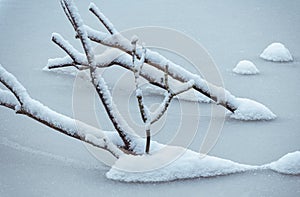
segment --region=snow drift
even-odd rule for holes
[[[163,182],[183,179],[211,177],[244,172],[248,171],[265,170],[271,169],[273,171],[289,175],[300,175],[300,150],[293,153],[288,153],[277,161],[267,164],[259,166],[242,164],[225,159],[206,155],[202,155],[191,150],[180,147],[172,146],[166,146],[160,150],[148,155],[135,156],[133,155],[124,155],[117,160],[110,170],[106,173],[106,177],[113,180],[128,182]]]
[[[289,153],[282,157],[277,161],[273,162],[268,165],[267,165],[270,169],[280,173],[292,175],[300,175],[300,151],[294,151],[296,152]]]
[[[286,62],[293,61],[293,58],[289,50],[281,43],[272,43],[264,50],[260,56],[261,58],[269,61],[280,62]]]
[[[276,118],[276,116],[272,111],[262,104],[249,99],[243,98],[237,98],[237,105],[238,107],[236,111],[232,114],[229,116],[232,118],[240,120],[271,120]]]
[[[239,62],[238,63],[234,69],[233,70],[234,73],[245,75],[249,75],[258,74],[259,72],[259,71],[255,65],[255,64],[248,60],[243,60]]]
[[[168,146],[150,155],[135,156],[131,155],[125,155],[120,158],[110,170],[110,171],[106,173],[107,178],[114,180],[129,182],[158,182],[201,177],[209,177],[242,172],[249,170],[254,170],[258,168],[256,166],[244,165],[228,160],[206,155],[201,155],[193,151],[180,147]]]

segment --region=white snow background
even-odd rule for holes
[[[227,119],[218,142],[209,155],[249,165],[261,165],[276,161],[286,154],[299,150],[299,83],[299,64],[297,60],[300,49],[298,33],[300,29],[299,24],[299,1],[242,2],[233,0],[226,2],[184,2],[180,1],[122,2],[95,2],[120,30],[143,25],[158,25],[170,27],[183,31],[194,38],[206,47],[218,65],[226,87],[234,94],[242,98],[250,98],[265,104],[277,115],[277,119],[269,122],[249,122]],[[107,196],[132,196],[132,194],[148,196],[180,196],[184,195],[191,196],[207,195],[216,196],[299,196],[300,177],[276,173],[269,170],[248,172],[212,178],[204,178],[158,184],[127,184],[108,180],[105,175],[110,169],[92,157],[82,143],[59,134],[25,117],[17,116],[9,110],[0,107],[0,132],[1,141],[0,160],[0,196],[99,196],[99,194]],[[0,58],[1,64],[21,81],[31,95],[57,111],[72,116],[72,86],[73,78],[44,72],[40,70],[47,64],[47,58],[65,55],[50,42],[51,32],[59,32],[70,39],[74,34],[57,1],[46,1],[42,3],[36,0],[24,1],[1,1],[0,14],[1,19],[0,26]],[[293,55],[295,61],[282,64],[265,61],[259,58],[260,52],[272,41],[279,41],[285,44]],[[262,74],[251,77],[233,76],[228,72],[237,61],[245,58],[250,59],[258,65]],[[199,150],[209,118],[209,104],[199,104],[201,109],[200,128],[190,148],[195,151]],[[166,144],[174,129],[173,122],[180,118],[176,115],[178,102],[174,102],[170,109],[167,130],[156,135],[155,140]],[[98,28],[98,22],[87,12],[88,2],[77,2],[82,15]],[[286,166],[284,160],[279,160],[277,164],[270,164],[270,169],[290,171]],[[297,152],[286,157],[290,164],[291,155],[298,155]],[[105,129],[112,129],[108,123]],[[193,106],[193,102],[185,104]],[[178,12],[179,7],[182,11]]]

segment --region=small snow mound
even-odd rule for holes
[[[110,171],[106,173],[107,178],[114,180],[129,182],[159,182],[168,181],[191,178],[205,177],[209,177],[221,175],[225,175],[258,169],[259,167],[240,164],[232,161],[215,157],[205,155],[205,156],[190,150],[187,150],[181,147],[168,146],[150,155],[135,156],[131,155],[125,155],[120,158],[110,170]]]
[[[255,64],[248,60],[243,60],[239,62],[233,70],[234,73],[245,75],[249,75],[258,74],[259,72],[259,71],[255,65]]]
[[[244,98],[237,98],[237,104],[238,108],[235,111],[230,117],[235,119],[242,120],[271,120],[276,118],[276,115],[264,105],[252,100]]]
[[[270,165],[269,163],[269,168],[277,172],[285,174],[294,175],[300,175],[300,151],[294,151],[296,152],[289,153],[280,158],[278,161],[272,162]]]
[[[260,56],[263,59],[276,62],[286,62],[293,61],[293,58],[288,49],[281,43],[272,43],[264,50]]]

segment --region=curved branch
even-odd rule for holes
[[[0,105],[15,110],[17,114],[22,114],[27,116],[39,122],[68,136],[82,141],[92,145],[99,148],[106,150],[114,156],[118,158],[124,153],[113,144],[111,142],[102,131],[98,129],[79,121],[58,113],[45,106],[39,102],[33,99],[28,95],[26,90],[23,86],[12,74],[7,71],[0,65],[0,82],[6,86],[11,91],[0,90]],[[14,97],[22,101],[19,105],[14,98]]]
[[[86,30],[82,19],[77,9],[72,0],[63,0],[63,4],[71,21],[77,34],[77,36],[80,40],[83,48],[85,52],[85,54],[90,72],[91,81],[98,95],[101,100],[108,115],[114,127],[117,131],[119,135],[124,143],[124,148],[128,150],[132,150],[131,143],[131,134],[128,133],[134,133],[132,129],[127,125],[123,118],[119,113],[114,104],[107,86],[104,80],[100,75],[96,73],[97,65],[96,66],[95,56]],[[65,48],[73,48],[68,46]],[[67,44],[69,43],[64,43]]]
[[[18,108],[19,104],[16,100],[14,95],[9,91],[0,89],[0,105],[2,105],[3,106],[11,109],[14,110]]]
[[[223,94],[226,95],[222,98],[219,97],[220,92],[213,91],[219,88],[218,87],[206,81],[199,76],[192,73],[184,69],[180,66],[167,59],[158,53],[152,51],[147,48],[147,55],[144,62],[162,71],[166,70],[164,62],[169,62],[170,70],[168,74],[173,78],[181,82],[187,82],[190,80],[194,80],[195,82],[193,89],[208,97],[214,101],[218,104],[221,105],[230,111],[234,113],[237,108],[235,103],[236,97],[232,95],[229,91],[223,89]],[[110,36],[104,33],[96,31],[91,28],[87,28],[87,32],[90,39],[95,42],[102,44],[106,46],[117,48],[121,50],[130,55],[132,50],[128,45],[128,40],[126,41],[123,39],[127,39],[121,36],[118,37],[114,36]],[[141,58],[142,53],[139,49],[136,54],[138,58]],[[123,38],[118,41],[115,40],[119,38]]]

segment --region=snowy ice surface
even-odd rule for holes
[[[39,150],[26,146],[20,144],[16,142],[12,141],[5,137],[0,137],[0,145],[23,152],[21,153],[28,153],[32,155],[36,155],[47,158],[51,158],[50,159],[60,163],[62,165],[69,167],[89,170],[100,170],[100,166],[96,165],[90,165],[89,163],[85,163],[78,160],[70,159],[72,158],[62,156],[47,152]]]
[[[249,99],[243,98],[237,98],[236,100],[238,108],[237,109],[234,113],[230,115],[230,117],[235,119],[242,120],[271,120],[276,118],[276,115],[265,106],[264,105]]]
[[[119,1],[117,7],[114,1],[101,1],[101,9],[121,29],[136,27],[147,24],[170,27],[187,33],[205,46],[218,64],[225,83],[232,90],[237,90],[239,95],[249,95],[249,87],[256,87],[251,94],[255,94],[261,101],[271,99],[265,103],[283,118],[269,123],[254,123],[248,124],[241,121],[228,121],[222,131],[222,138],[214,148],[214,155],[240,162],[258,164],[276,160],[285,154],[299,149],[299,108],[300,82],[298,66],[291,68],[280,66],[275,69],[269,66],[268,62],[262,61],[260,65],[268,75],[260,76],[260,80],[244,79],[245,88],[239,88],[239,78],[230,76],[226,71],[232,69],[232,62],[244,57],[253,57],[252,51],[257,51],[257,46],[270,38],[278,40],[284,39],[286,43],[294,43],[293,50],[287,45],[295,56],[300,53],[299,35],[300,16],[297,8],[300,4],[298,0],[285,1],[275,0],[270,4],[257,0],[252,1],[219,1],[218,5],[213,1],[189,1],[189,6],[183,1],[147,1],[131,4],[132,13],[127,11],[128,1]],[[107,180],[103,173],[110,169],[98,163],[86,152],[86,148],[74,140],[65,137],[27,118],[21,118],[4,108],[0,108],[1,136],[26,147],[30,146],[33,150],[45,152],[84,162],[89,165],[97,164],[100,170],[94,171],[74,168],[73,163],[68,167],[63,167],[66,163],[50,158],[19,151],[1,145],[0,186],[1,196],[100,196],[119,196],[121,191],[122,197],[133,196],[168,196],[176,197],[184,195],[189,196],[299,196],[300,176],[288,176],[267,170],[262,172],[258,171],[223,177],[171,182],[166,184],[125,184]],[[40,4],[38,0],[18,1],[2,0],[0,5],[1,31],[0,61],[26,85],[32,95],[65,114],[70,113],[71,105],[72,79],[68,77],[55,77],[55,75],[40,72],[41,66],[46,64],[47,57],[57,57],[58,49],[49,41],[50,33],[54,30],[66,35],[74,36],[71,32],[71,27],[61,10],[58,1],[44,1]],[[87,10],[89,1],[76,1],[85,19],[91,16]],[[170,106],[168,117],[176,120],[176,111]],[[18,34],[20,29],[32,29],[31,33]],[[94,27],[100,27],[97,20],[88,21]],[[205,129],[206,122],[200,124],[199,134]],[[240,54],[241,45],[240,39],[247,48]],[[224,56],[224,46],[230,46],[230,51]],[[172,124],[167,124],[165,128],[172,131]],[[157,137],[157,141],[166,140],[165,136]],[[122,20],[118,20],[116,13],[123,15]],[[232,20],[232,15],[227,13],[234,13],[239,16]],[[173,9],[169,9],[166,16],[165,11],[171,4]],[[191,148],[198,149],[198,144],[194,143]],[[211,105],[203,105],[204,110]],[[200,13],[199,17],[195,17],[195,13]],[[249,17],[253,18],[253,22],[249,21]],[[212,15],[212,20],[206,20]],[[178,106],[175,101],[172,106]],[[170,132],[166,137],[172,137]],[[183,10],[180,14],[177,9]],[[261,85],[263,79],[264,86]],[[279,89],[282,94],[278,94]]]
[[[166,146],[166,147],[152,154],[139,156],[123,155],[105,175],[110,179],[128,182],[156,182],[169,181],[181,179],[218,176],[258,169],[260,167],[241,164],[233,162],[232,161],[215,157],[206,155],[201,155],[198,153],[181,147],[171,146]]]
[[[300,151],[294,151],[296,152],[289,153],[282,157],[277,161],[273,162],[267,166],[269,167],[269,168],[277,172],[279,172],[285,174],[296,175],[300,175]]]
[[[262,58],[266,60],[277,62],[284,62],[293,61],[293,59],[292,55],[291,55],[289,50],[281,43],[272,43],[264,50],[260,56]]]
[[[253,62],[252,62],[248,60],[243,60],[239,62],[233,70],[233,72],[238,74],[249,75],[258,74],[259,72],[259,71]]]

